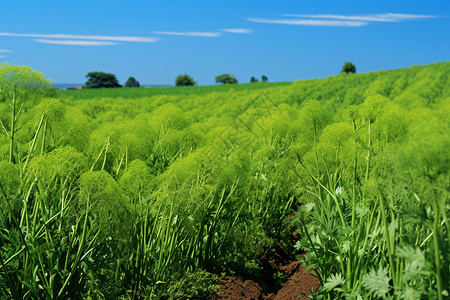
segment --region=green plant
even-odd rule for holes
[[[448,272],[443,270],[441,263],[450,257],[444,254],[448,241],[444,236],[449,233],[446,224],[448,209],[445,204],[448,194],[443,192],[448,181],[439,176],[448,177],[448,171],[443,170],[449,163],[444,157],[432,156],[433,150],[445,153],[444,146],[448,141],[435,126],[441,121],[427,118],[427,125],[410,129],[408,136],[414,137],[399,147],[396,143],[403,140],[390,141],[384,134],[373,134],[389,119],[382,117],[390,111],[378,112],[372,108],[366,114],[366,107],[386,99],[379,98],[368,98],[366,103],[360,106],[362,120],[352,122],[356,135],[351,137],[366,150],[354,150],[366,152],[365,167],[358,167],[361,161],[354,151],[354,164],[344,163],[347,158],[333,165],[333,156],[326,157],[323,152],[316,152],[325,164],[325,176],[314,175],[298,155],[299,163],[311,178],[308,191],[313,197],[310,205],[306,205],[299,216],[304,239],[297,244],[297,248],[309,247],[307,258],[312,268],[319,268],[319,278],[323,285],[323,291],[333,298],[359,295],[364,298],[392,297],[409,299],[421,297],[431,297],[442,299],[447,292],[442,284],[448,277]],[[339,143],[334,142],[335,158],[339,158]],[[325,128],[320,144],[330,139]],[[361,129],[367,130],[367,135],[358,133]],[[430,198],[424,201],[417,194]],[[447,125],[441,124],[439,128],[445,129]],[[416,135],[423,130],[429,133]],[[422,146],[428,149],[421,152]],[[435,288],[426,290],[431,286]]]
[[[217,278],[218,277],[203,270],[199,270],[192,273],[188,273],[182,276],[182,278],[176,281],[170,283],[167,291],[168,299],[200,299],[205,298],[212,294],[219,292],[220,286],[214,283]]]
[[[446,284],[450,279],[449,234],[449,162],[450,90],[447,85],[450,62],[404,69],[297,82],[140,89],[100,89],[58,92],[59,99],[47,98],[53,90],[33,90],[33,85],[23,84],[18,94],[28,96],[17,101],[15,115],[10,95],[17,77],[1,76],[2,98],[0,105],[0,209],[0,298],[22,298],[151,299],[166,296],[169,286],[178,297],[206,293],[210,286],[212,274],[236,274],[257,280],[266,275],[257,260],[274,242],[292,243],[290,223],[303,238],[295,245],[298,250],[308,250],[304,260],[322,281],[322,289],[312,297],[324,299],[354,298],[443,299],[449,294]],[[273,277],[278,286],[286,279],[280,272]]]
[[[73,203],[76,193],[76,174],[78,166],[68,163],[63,166],[54,165],[54,169],[37,170],[39,164],[34,158],[29,165],[34,169],[22,180],[21,187],[23,200],[18,215],[11,211],[0,214],[0,239],[2,243],[2,252],[0,256],[0,263],[1,267],[0,276],[3,288],[2,295],[9,298],[20,299],[65,299],[78,296],[85,291],[90,271],[86,264],[97,244],[99,229],[90,212],[88,202],[75,216]]]
[[[15,157],[16,147],[16,134],[18,130],[18,126],[19,118],[23,112],[27,110],[31,107],[41,98],[54,95],[54,90],[48,79],[46,79],[42,73],[39,73],[26,66],[13,66],[6,64],[0,64],[0,102],[6,102],[10,111],[10,120],[7,126],[0,119],[0,124],[4,132],[7,136],[9,140],[9,161],[14,163],[18,159]]]

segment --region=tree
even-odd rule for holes
[[[114,74],[101,72],[91,72],[86,75],[87,78],[89,78],[84,87],[85,88],[112,88],[121,87],[121,86],[116,78]]]
[[[190,76],[186,74],[182,75],[178,75],[175,82],[175,86],[193,86],[197,84],[195,80]]]
[[[9,162],[15,163],[15,159],[14,154],[16,141],[15,136],[18,126],[17,126],[19,118],[22,112],[32,107],[42,98],[55,96],[55,90],[48,79],[41,73],[33,70],[29,67],[25,66],[13,66],[6,64],[0,64],[0,102],[4,102],[10,107],[10,122],[6,126],[0,119],[0,124],[9,141]]]
[[[125,87],[140,87],[140,85],[138,81],[133,77],[129,77],[125,84]]]
[[[250,83],[254,83],[258,82],[258,78],[257,80],[256,78],[252,76],[250,80]]]
[[[341,73],[356,73],[356,68],[354,64],[350,62],[345,62],[345,63],[342,68]]]
[[[268,81],[268,77],[266,75],[262,75],[261,80],[261,81],[266,82]]]
[[[238,82],[238,81],[234,75],[227,74],[223,74],[215,77],[216,83],[231,84],[237,84]]]

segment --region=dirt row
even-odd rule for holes
[[[310,272],[305,272],[306,267],[302,263],[302,261],[295,260],[281,244],[275,243],[273,247],[273,251],[263,255],[260,259],[261,264],[265,273],[272,276],[265,276],[265,280],[258,282],[238,276],[224,276],[219,278],[220,289],[219,293],[210,296],[209,300],[222,300],[229,299],[233,300],[242,299],[252,299],[256,300],[263,299],[273,300],[306,299],[320,288],[320,281]],[[274,281],[274,274],[280,274],[285,280],[281,285]]]

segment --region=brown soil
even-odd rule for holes
[[[265,254],[260,257],[260,261],[264,269],[269,269],[272,271],[277,271],[281,269],[282,267],[287,265],[293,261],[294,261],[294,257],[291,255],[289,253],[280,243],[276,242],[273,246],[273,251],[270,252]]]
[[[305,267],[298,264],[297,270],[283,286],[278,292],[274,298],[274,300],[289,299],[300,299],[304,300],[308,299],[308,296],[315,292],[319,291],[320,284],[319,280],[315,277],[309,272],[305,272]],[[294,264],[299,262],[293,262]]]
[[[253,299],[257,300],[261,299],[270,300],[285,300],[294,299],[298,300],[307,299],[313,293],[318,291],[320,287],[319,280],[309,272],[305,272],[306,267],[302,265],[302,261],[296,261],[292,255],[279,243],[275,243],[272,251],[265,254],[260,258],[261,265],[267,274],[284,274],[287,278],[281,287],[270,281],[274,281],[274,276],[265,276],[265,282],[259,283],[239,277],[229,276],[220,277],[217,282],[221,286],[219,293],[210,296],[209,300],[223,300],[227,299],[236,300]]]
[[[218,283],[220,284],[221,288],[219,293],[210,297],[210,300],[240,299],[244,299],[255,300],[261,299],[263,290],[259,284],[253,281],[249,280],[245,280],[241,278],[237,277],[227,276],[218,278]]]

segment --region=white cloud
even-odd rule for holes
[[[94,40],[110,41],[125,42],[157,42],[159,38],[147,37],[125,36],[113,36],[91,35],[83,35],[61,34],[30,34],[12,33],[8,33],[0,32],[0,36],[24,37],[41,38],[47,39],[50,38],[59,39]]]
[[[9,53],[13,51],[10,50],[4,50],[0,49],[0,53]]]
[[[114,45],[118,43],[106,41],[94,41],[74,40],[59,40],[39,39],[34,39],[34,41],[41,43],[52,44],[65,45],[86,46],[97,46]]]
[[[298,14],[300,15],[294,14],[283,14],[283,16],[288,17],[304,18],[325,19],[339,20],[360,21],[365,21],[386,22],[393,22],[397,21],[389,18],[385,18],[373,15],[361,16],[356,16],[334,15],[330,15],[332,14],[326,15],[327,14],[321,15],[306,15]]]
[[[424,15],[406,14],[388,13],[384,14],[377,14],[376,16],[383,18],[387,18],[401,20],[410,20],[417,19],[432,18],[436,18],[436,16],[430,15]]]
[[[347,21],[335,20],[319,20],[311,19],[313,20],[305,19],[277,19],[255,18],[248,18],[246,19],[252,22],[262,23],[279,24],[295,25],[310,26],[321,26],[344,27],[358,27],[368,25],[369,22],[345,20]]]
[[[6,58],[6,56],[0,55],[0,58]]]
[[[384,14],[379,14],[357,15],[345,15],[323,14],[314,14],[310,15],[306,14],[283,14],[283,16],[288,17],[305,18],[320,19],[343,20],[356,21],[379,22],[397,22],[405,20],[410,20],[428,18],[433,18],[436,16],[426,15],[403,14],[388,13]]]
[[[254,31],[251,29],[244,29],[240,28],[236,28],[234,29],[222,29],[220,30],[226,32],[231,33],[244,34],[248,34]]]
[[[218,37],[222,35],[222,33],[218,32],[170,32],[165,32],[157,31],[152,33],[162,35],[187,36],[200,37]]]

